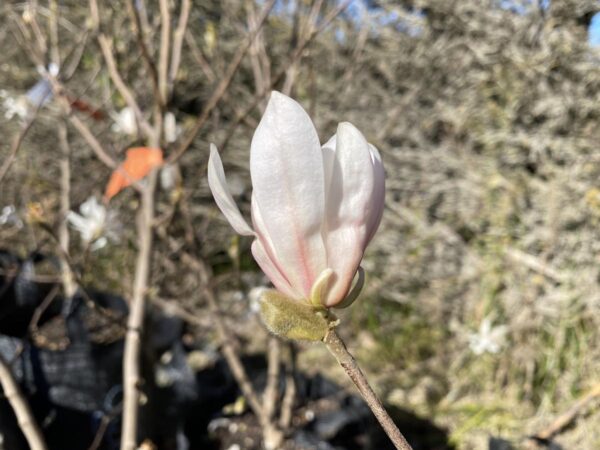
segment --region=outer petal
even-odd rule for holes
[[[337,143],[337,134],[334,134],[322,147],[323,164],[324,168],[325,192],[325,198],[327,202],[329,186],[330,188],[333,172],[334,164],[336,156],[335,155]]]
[[[240,212],[228,189],[221,159],[215,145],[211,143],[210,150],[210,154],[208,166],[208,180],[210,189],[219,208],[224,214],[235,231],[243,235],[254,235],[254,232],[243,217]]]
[[[255,192],[252,193],[252,219],[257,239],[260,243],[261,248],[256,250],[257,252],[261,251],[265,253],[264,258],[267,258],[272,268],[262,269],[277,288],[290,297],[299,300],[305,297],[301,290],[293,288],[285,275],[285,271],[278,257],[272,241],[269,235],[256,198]],[[255,258],[261,267],[263,267],[256,254],[254,254]],[[279,288],[280,285],[285,285],[285,290]],[[275,273],[275,278],[271,278],[271,273]]]
[[[276,288],[280,292],[291,298],[297,298],[297,294],[293,289],[285,277],[280,271],[276,264],[271,259],[262,242],[257,238],[252,244],[251,250],[255,260],[266,275]]]
[[[342,301],[348,292],[361,260],[367,241],[367,225],[372,208],[371,204],[374,188],[374,173],[369,145],[361,132],[349,123],[341,123],[338,127],[335,156],[330,183],[327,190],[327,201],[325,230],[323,230],[327,248],[328,264],[335,272],[335,277],[325,302],[326,306],[333,306]]]
[[[280,263],[291,286],[308,298],[313,282],[325,267],[326,257],[321,231],[324,211],[324,178],[322,153],[317,133],[309,117],[297,102],[277,92],[273,92],[264,114],[252,140],[250,161],[252,181],[257,204]]]
[[[367,223],[367,239],[365,246],[371,241],[380,224],[384,210],[385,192],[385,173],[380,155],[376,147],[369,143],[369,147],[373,164],[374,184],[373,194],[371,200],[371,206]]]

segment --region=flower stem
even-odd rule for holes
[[[341,338],[336,333],[334,328],[331,328],[323,339],[324,343],[356,386],[369,407],[394,445],[399,450],[412,450],[412,448],[406,440],[389,415],[381,402],[369,384],[365,376],[352,355],[350,354]]]

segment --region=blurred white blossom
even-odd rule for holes
[[[130,135],[137,135],[137,124],[135,114],[132,108],[128,107],[124,107],[118,114],[111,113],[114,123],[111,128],[114,132],[119,133]]]
[[[172,112],[166,112],[164,119],[164,133],[166,142],[171,143],[176,141],[181,132],[181,127],[177,124],[175,116]]]
[[[16,212],[16,208],[12,205],[8,205],[3,208],[0,215],[0,225],[6,225],[14,227],[19,228],[19,229],[23,227],[23,223]]]
[[[11,120],[15,116],[16,116],[23,120],[27,117],[29,109],[28,104],[26,98],[22,96],[14,97],[9,94],[6,90],[0,90],[0,99],[2,99],[2,106],[4,110],[4,119]]]
[[[477,333],[471,333],[469,336],[469,346],[472,352],[477,355],[480,355],[487,352],[494,354],[499,352],[505,343],[508,328],[503,325],[493,327],[490,317],[486,317],[482,321]]]
[[[11,120],[15,116],[19,117],[21,120],[25,120],[33,111],[49,102],[52,98],[52,88],[50,82],[45,77],[46,72],[54,76],[58,73],[58,68],[55,64],[51,64],[47,71],[43,68],[37,69],[42,77],[24,94],[20,95],[12,95],[5,90],[0,90],[0,97],[3,101],[4,116],[7,120]]]
[[[80,214],[70,211],[67,215],[67,220],[74,229],[79,232],[83,241],[87,244],[91,244],[91,250],[96,250],[105,246],[109,239],[116,241],[118,237],[115,231],[114,223],[114,216],[113,212],[108,212],[105,206],[98,202],[95,197],[91,197],[79,207]]]
[[[160,174],[160,182],[161,188],[167,191],[171,190],[176,186],[177,182],[178,175],[176,167],[173,165],[167,164],[161,169]]]

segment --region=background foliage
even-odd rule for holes
[[[597,1],[553,0],[549,2],[482,0],[356,1],[312,41],[299,64],[287,67],[288,58],[307,23],[311,2],[278,1],[255,47],[244,60],[227,93],[180,162],[181,183],[175,190],[158,192],[159,232],[171,236],[171,241],[158,239],[153,256],[152,290],[155,297],[182,305],[202,318],[204,307],[197,279],[181,261],[179,252],[194,243],[215,271],[222,309],[252,352],[264,345],[264,335],[256,336],[257,323],[248,307],[248,291],[266,282],[249,257],[249,240],[236,238],[214,204],[205,180],[208,142],[216,142],[222,152],[229,178],[237,185],[236,200],[249,213],[250,187],[248,172],[249,143],[265,100],[236,126],[236,119],[254,100],[263,83],[282,71],[295,80],[291,94],[307,108],[325,142],[341,120],[351,121],[381,150],[387,173],[386,209],[383,222],[363,264],[369,276],[363,298],[342,314],[343,328],[384,398],[391,404],[416,411],[446,428],[459,449],[486,448],[489,436],[499,436],[519,445],[600,382],[599,256],[600,252],[600,152],[600,53],[588,44],[588,25],[600,6]],[[38,248],[52,251],[55,242],[31,220],[31,205],[39,204],[45,221],[55,227],[64,218],[59,215],[59,145],[54,126],[60,115],[52,102],[42,109],[6,178],[0,183],[0,206],[15,205],[25,227],[0,225],[0,244],[24,255]],[[186,134],[247,32],[248,11],[257,8],[246,2],[209,0],[193,4],[177,84],[169,106]],[[133,191],[124,192],[111,203],[122,226],[120,242],[87,254],[75,237],[70,251],[86,283],[100,288],[129,294],[135,255],[134,217],[138,199]],[[111,130],[112,116],[125,105],[113,85],[91,38],[67,89],[106,112],[104,121],[85,119],[116,158],[138,141]],[[0,86],[14,98],[29,89],[39,77],[11,15],[23,13],[23,3],[0,5]],[[119,67],[143,108],[151,88],[124,9],[117,2],[103,5],[102,25],[110,28]],[[76,207],[91,195],[100,195],[110,174],[75,131],[69,130],[72,151],[72,204]],[[60,2],[60,39],[63,55],[69,55],[81,40],[88,20],[87,5],[67,0]],[[591,449],[600,448],[600,414],[592,409],[556,440],[565,448]],[[470,344],[485,320],[502,328],[499,351],[476,354]],[[326,354],[308,344],[299,355],[300,368],[337,374]],[[17,118],[0,121],[0,160],[8,155],[11,138],[19,130]],[[197,332],[198,342],[212,342],[209,323]],[[319,19],[336,5],[326,2]],[[154,3],[148,1],[151,21],[156,13]]]

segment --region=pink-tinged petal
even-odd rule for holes
[[[327,193],[326,221],[324,231],[324,236],[327,248],[328,266],[334,270],[335,276],[325,304],[330,307],[340,303],[349,291],[352,281],[361,261],[367,241],[367,223],[371,214],[372,207],[371,203],[374,189],[374,177],[373,164],[369,145],[361,132],[349,123],[341,123],[338,127],[334,165]]]
[[[308,298],[313,282],[326,266],[326,254],[321,232],[324,210],[324,178],[321,148],[315,128],[307,114],[297,102],[278,92],[273,92],[264,114],[257,128],[252,141],[250,162],[252,181],[255,197],[269,235],[284,273],[292,286]]]
[[[251,250],[254,257],[259,266],[275,287],[279,291],[283,294],[291,298],[298,298],[298,295],[289,283],[285,277],[279,270],[276,264],[271,259],[264,246],[259,239],[257,239],[252,243]]]
[[[332,177],[335,158],[335,154],[337,143],[337,136],[335,133],[322,147],[322,151],[324,172],[325,194],[325,199],[329,198],[328,197],[328,193],[331,182]]]
[[[350,291],[345,297],[343,301],[335,305],[336,308],[346,308],[352,304],[359,297],[365,282],[365,273],[363,268],[359,266],[357,274],[356,281],[354,285]]]
[[[292,288],[288,280],[284,274],[285,273],[284,269],[279,261],[275,248],[266,228],[266,226],[257,202],[255,192],[252,193],[252,219],[253,225],[257,238],[260,242],[262,248],[261,251],[265,253],[273,268],[269,273],[276,272],[277,275],[284,279],[287,286],[290,286],[290,292],[283,292],[288,296],[297,299],[303,299],[304,297],[302,291]],[[276,287],[283,283],[274,281],[266,271],[265,273],[271,280]]]
[[[236,232],[242,235],[255,235],[253,231],[241,214],[228,188],[221,159],[215,145],[211,143],[210,150],[210,154],[208,166],[208,183],[216,203]]]
[[[371,201],[372,205],[367,223],[367,239],[365,246],[371,241],[380,224],[384,210],[385,194],[385,173],[380,154],[375,146],[369,144],[373,165],[374,179],[374,187]]]

